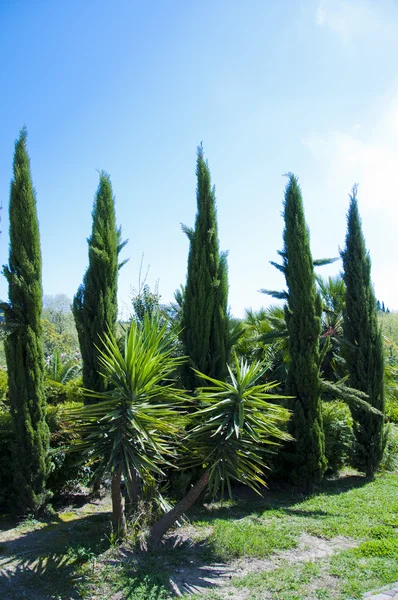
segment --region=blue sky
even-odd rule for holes
[[[283,277],[269,264],[282,245],[284,172],[292,171],[300,178],[314,257],[336,256],[344,243],[349,192],[354,182],[359,182],[359,203],[367,245],[371,254],[376,295],[392,309],[398,309],[396,230],[398,207],[394,178],[398,164],[398,35],[398,2],[394,0],[201,0],[94,1],[0,0],[0,69],[1,77],[0,194],[3,204],[0,249],[1,264],[8,262],[8,203],[14,141],[22,125],[27,124],[33,181],[36,188],[43,258],[43,289],[48,294],[64,293],[72,297],[81,281],[88,261],[86,238],[90,235],[92,206],[100,168],[110,173],[116,200],[117,220],[129,242],[123,254],[131,260],[121,271],[119,285],[119,309],[127,315],[131,286],[137,286],[140,261],[150,265],[149,284],[158,283],[163,302],[171,300],[175,289],[185,281],[188,243],[179,223],[193,225],[196,211],[195,182],[196,147],[202,140],[216,188],[221,249],[229,250],[230,303],[233,314],[242,317],[245,307],[257,308],[270,302],[258,288],[282,289]],[[321,270],[324,275],[338,273],[339,263]],[[7,296],[6,280],[0,276],[0,296]]]

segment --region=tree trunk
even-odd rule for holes
[[[149,538],[148,545],[155,545],[160,541],[163,536],[173,525],[188,509],[192,507],[208,484],[209,478],[209,471],[206,470],[196,484],[191,489],[185,497],[172,508],[169,512],[164,515],[155,523],[151,529]]]
[[[139,497],[137,474],[133,468],[131,474],[132,475],[130,485],[131,483],[132,495],[130,498],[128,486],[126,486],[125,507],[125,513],[127,518],[131,518],[134,513],[137,509],[138,505]]]
[[[112,523],[114,532],[121,537],[125,536],[127,532],[126,521],[124,512],[123,499],[121,489],[121,477],[122,471],[121,466],[112,475],[111,487],[112,503]]]
[[[100,493],[101,479],[102,478],[98,477],[93,481],[92,491],[91,495],[93,499],[100,499]]]

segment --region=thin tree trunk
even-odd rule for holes
[[[100,497],[100,492],[101,480],[100,476],[94,480],[92,490],[92,498],[97,499],[101,498]]]
[[[137,474],[133,468],[131,472],[132,477],[131,478],[131,483],[132,495],[130,498],[128,486],[126,490],[125,505],[125,511],[127,518],[131,517],[137,509],[138,505],[139,495]]]
[[[123,499],[121,489],[121,480],[122,470],[121,465],[112,475],[111,485],[112,507],[112,520],[113,528],[114,532],[123,537],[125,536],[127,532],[126,521],[124,512]]]
[[[188,509],[192,507],[208,484],[209,478],[209,471],[206,470],[196,484],[191,489],[185,497],[172,508],[169,512],[164,515],[155,523],[151,529],[149,538],[148,545],[155,545],[160,541],[163,536]]]

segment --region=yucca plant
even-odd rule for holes
[[[124,351],[120,350],[118,342],[111,332],[103,337],[103,348],[98,348],[101,375],[106,378],[108,391],[99,393],[86,390],[86,395],[100,401],[85,406],[71,415],[75,431],[80,432],[80,440],[74,448],[82,453],[82,457],[96,465],[93,478],[97,478],[107,472],[111,474],[113,521],[114,530],[122,536],[127,531],[121,492],[121,481],[123,475],[130,501],[136,498],[138,482],[152,481],[154,475],[163,475],[162,469],[175,457],[174,441],[183,425],[181,406],[184,400],[184,392],[174,387],[173,374],[185,358],[172,356],[173,347],[166,325],[159,327],[157,320],[145,316],[142,325],[132,322],[125,339]]]
[[[197,389],[196,403],[202,407],[193,415],[193,423],[188,429],[185,443],[190,452],[187,466],[203,466],[203,472],[198,481],[178,504],[161,518],[151,529],[149,543],[153,544],[159,541],[164,534],[196,501],[206,486],[214,497],[219,491],[223,494],[226,488],[231,496],[231,481],[238,481],[257,491],[266,484],[263,473],[266,469],[266,449],[268,445],[277,445],[279,441],[285,441],[291,439],[282,427],[289,415],[287,410],[274,402],[280,396],[270,393],[278,384],[274,383],[258,384],[266,368],[259,362],[250,364],[235,357],[234,371],[228,366],[230,382],[219,381],[196,371],[196,376],[207,382],[207,386]]]

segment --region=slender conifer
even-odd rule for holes
[[[89,250],[89,264],[83,280],[73,301],[73,312],[78,333],[83,363],[83,383],[85,388],[99,392],[104,392],[104,378],[98,373],[98,352],[97,348],[101,343],[101,338],[109,329],[114,335],[117,317],[117,293],[118,271],[122,265],[118,265],[118,254],[127,242],[121,242],[121,230],[116,227],[115,210],[115,205],[110,178],[105,172],[101,172],[99,186],[96,193],[92,214],[93,219],[92,234],[88,240]]]
[[[377,316],[377,304],[371,280],[371,262],[369,254],[366,249],[358,207],[357,194],[357,186],[354,186],[351,196],[347,222],[346,246],[342,254],[344,272],[343,276],[346,286],[346,298],[344,314],[345,357],[349,373],[349,385],[369,395],[368,403],[384,415],[384,360],[382,336]],[[370,476],[374,474],[381,460],[384,448],[384,420],[383,416],[365,410],[360,407],[351,406],[356,442],[354,457],[355,466]]]
[[[182,339],[185,351],[190,360],[183,374],[184,383],[187,389],[192,390],[196,387],[197,383],[192,367],[213,378],[222,379],[226,376],[226,366],[228,359],[228,285],[227,258],[225,253],[220,253],[219,247],[215,192],[215,188],[211,186],[210,170],[204,158],[202,144],[197,149],[196,173],[197,177],[197,212],[194,230],[184,226],[183,228],[190,241],[187,276],[183,305],[182,328]]]
[[[39,227],[37,214],[35,193],[31,179],[30,162],[26,146],[27,130],[23,128],[15,145],[13,168],[13,178],[11,184],[9,212],[10,218],[10,239],[9,262],[3,272],[9,283],[9,302],[3,306],[8,334],[5,341],[5,348],[8,373],[10,406],[13,421],[15,441],[12,448],[13,464],[13,508],[18,514],[36,513],[46,501],[45,483],[49,468],[48,450],[49,446],[49,432],[46,422],[46,403],[43,384],[44,366],[41,317],[42,311],[42,266]]]
[[[295,440],[287,445],[283,454],[285,464],[284,468],[291,481],[306,492],[311,492],[321,481],[326,468],[325,447],[321,410],[319,364],[319,338],[321,331],[321,302],[315,286],[314,264],[311,253],[309,232],[305,220],[301,191],[296,177],[290,173],[284,199],[284,249],[280,254],[283,260],[283,265],[276,265],[286,276],[287,292],[270,294],[287,300],[285,313],[288,335],[289,362],[286,389],[286,394],[293,397],[289,403],[292,415],[289,425],[289,432]]]

